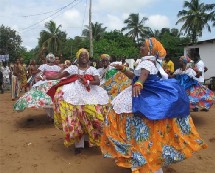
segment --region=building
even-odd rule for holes
[[[201,58],[205,64],[205,65],[208,69],[208,70],[205,74],[205,79],[209,79],[210,77],[215,76],[215,38],[211,39],[202,41],[198,41],[198,42],[194,44],[190,44],[185,47],[184,48],[184,55],[187,55],[187,53],[189,50],[190,49],[197,49],[197,50],[199,53]]]

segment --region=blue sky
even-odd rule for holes
[[[44,29],[44,23],[53,19],[58,25],[62,24],[62,30],[68,33],[68,37],[72,38],[77,35],[80,36],[84,26],[88,24],[88,10],[89,0],[77,0],[69,6],[58,13],[54,15],[54,12],[35,16],[29,16],[29,15],[40,14],[58,9],[74,1],[72,0],[24,0],[20,1],[14,0],[0,0],[0,24],[11,27],[13,29],[17,30],[23,41],[22,45],[29,49],[34,48],[37,44],[40,31]],[[120,29],[124,26],[123,21],[127,18],[130,13],[139,13],[141,17],[148,17],[149,20],[145,24],[153,29],[160,29],[164,27],[175,28],[180,28],[181,25],[175,25],[178,11],[183,9],[183,4],[184,0],[93,0],[93,10],[92,21],[101,23],[109,29],[107,30]],[[203,40],[215,38],[215,28],[213,28],[211,33],[204,29],[203,36],[198,40]],[[214,3],[214,0],[202,0],[205,4]],[[28,16],[30,17],[22,17],[24,16]],[[52,15],[52,17],[48,16]]]

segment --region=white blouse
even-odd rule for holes
[[[50,71],[57,71],[57,72],[61,70],[61,68],[59,66],[55,65],[42,64],[42,66],[41,64],[39,68],[38,68],[41,72]]]
[[[174,72],[174,75],[187,74],[189,77],[194,78],[196,76],[196,72],[191,68],[189,68],[184,71],[183,72],[181,68],[180,68],[178,69]]]
[[[119,95],[114,98],[112,102],[113,108],[117,114],[126,113],[132,113],[132,86],[129,87],[122,91]],[[136,76],[140,76],[141,70],[142,69],[144,68],[145,69],[151,74],[153,75],[158,73],[158,69],[155,67],[154,63],[148,60],[144,60],[138,64],[134,71],[134,72]]]
[[[144,60],[138,64],[134,71],[135,76],[140,76],[141,72],[141,69],[147,69],[145,70],[149,71],[149,73],[153,75],[158,73],[158,69],[155,67],[154,63],[148,60]]]
[[[73,105],[95,105],[99,104],[100,105],[104,105],[108,104],[109,100],[109,97],[107,93],[104,89],[99,86],[95,85],[90,85],[90,91],[88,92],[85,86],[78,80],[76,80],[76,81],[65,85],[62,87],[63,95],[63,100]],[[74,65],[71,65],[71,66],[64,70],[65,71],[66,71],[71,75],[79,74],[82,75],[86,74],[94,76],[99,76],[99,74],[95,67],[90,67],[86,70],[82,70],[78,69],[78,67]]]

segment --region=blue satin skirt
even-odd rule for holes
[[[190,88],[198,84],[198,83],[199,82],[194,79],[190,77],[186,74],[182,74],[180,75],[176,75],[175,79],[177,80],[180,85],[184,87],[185,90]]]
[[[132,110],[135,115],[138,115],[143,116],[151,120],[157,120],[169,118],[177,118],[186,117],[190,114],[189,107],[189,99],[184,88],[178,84],[177,80],[174,79],[162,80],[156,75],[149,75],[147,79],[144,83],[143,89],[141,90],[141,94],[137,97],[132,97]],[[134,82],[139,79],[136,76],[133,81]]]

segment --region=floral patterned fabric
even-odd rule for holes
[[[190,103],[190,108],[200,108],[209,110],[214,103],[215,101],[215,96],[213,92],[205,86],[199,83],[196,85],[191,87],[186,90],[189,97]]]
[[[101,137],[104,118],[104,116],[106,112],[106,106],[96,105],[72,105],[62,100],[59,102],[59,106],[58,108],[59,114],[55,113],[54,117],[55,125],[58,128],[62,128],[62,129],[64,133],[64,142],[65,146],[69,146],[76,142],[79,142],[82,137],[85,133],[89,135],[89,140],[90,146],[94,146],[95,145],[99,146],[100,144],[100,137]],[[59,88],[57,94],[61,95]]]
[[[52,80],[44,82],[40,85],[35,87],[33,86],[31,90],[27,92],[21,97],[20,97],[14,105],[14,110],[18,111],[22,111],[26,109],[27,108],[43,108],[52,107],[53,104],[50,95],[49,97],[46,93],[51,87],[59,82],[59,80]]]
[[[132,113],[116,114],[114,110],[110,109],[107,116],[103,130],[103,134],[101,140],[101,150],[105,157],[114,158],[117,165],[121,167],[127,168],[131,168],[133,173],[150,173],[154,172],[160,168],[169,164],[179,162],[189,157],[191,157],[192,153],[208,147],[199,136],[194,125],[191,117],[167,119],[153,121],[145,118],[134,115]]]
[[[111,100],[112,100],[121,92],[125,89],[130,86],[132,81],[125,75],[121,72],[118,72],[111,77],[105,82],[100,86],[105,89],[107,92]]]

